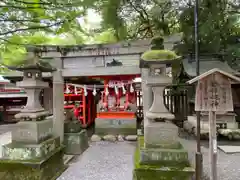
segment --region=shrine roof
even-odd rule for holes
[[[239,78],[235,76],[230,73],[223,71],[217,68],[214,68],[210,70],[206,72],[205,72],[202,74],[188,81],[187,83],[191,84],[196,82],[202,79],[207,77],[212,74],[217,73],[219,73],[234,81],[239,83],[240,82],[240,78]]]
[[[200,70],[200,74],[202,74],[212,69],[217,68],[228,73],[235,74],[235,75],[239,73],[238,72],[232,69],[227,63],[228,62],[221,61],[218,59],[204,59],[200,58],[200,67],[199,65]],[[189,59],[188,58],[184,58],[182,61],[184,70],[187,74],[187,75],[191,77],[195,77],[196,75],[196,62],[194,61],[189,61]]]

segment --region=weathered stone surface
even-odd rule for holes
[[[137,139],[137,135],[129,135],[124,138],[128,141],[136,141]]]
[[[25,144],[17,142],[14,142],[4,145],[3,144],[2,153],[4,159],[17,160],[31,160],[33,159],[46,157],[48,154],[53,152],[57,148],[60,146],[60,138],[58,137],[54,137],[38,144]]]
[[[140,167],[142,168],[134,169],[133,174],[133,180],[174,180],[172,179],[179,180],[190,180],[194,173],[194,169],[189,167],[180,169],[168,167],[161,167],[157,168],[151,167],[153,168],[147,167]]]
[[[25,160],[12,160],[12,161],[1,159],[0,162],[0,172],[2,172],[2,177],[1,175],[0,180],[49,180],[56,179],[65,169],[65,167],[63,161],[63,147],[59,147],[54,150],[54,151],[43,158],[37,159],[32,159],[27,161]]]
[[[82,130],[81,132],[75,133],[64,133],[64,140],[65,150],[65,154],[78,155],[82,154],[89,146],[88,142],[88,138],[86,130]]]
[[[118,141],[123,142],[124,140],[124,136],[120,135],[118,135]]]
[[[144,136],[145,142],[146,147],[151,147],[155,146],[156,147],[167,148],[171,149],[172,148],[179,148],[178,135],[178,127],[175,125],[171,123],[161,122],[150,122],[145,128]]]
[[[78,121],[65,121],[64,126],[64,132],[67,133],[76,133],[81,131],[82,127],[81,123]]]
[[[221,129],[217,132],[220,134],[226,137],[228,137],[229,140],[239,140],[240,138],[240,129]]]
[[[12,141],[14,142],[33,143],[38,143],[43,141],[52,136],[53,132],[53,124],[52,119],[45,119],[47,120],[39,121],[21,121],[16,124],[17,128],[16,130],[12,131]]]
[[[152,149],[148,148],[150,149],[140,149],[140,161],[139,163],[143,165],[145,164],[146,165],[150,164],[165,165],[184,166],[186,166],[189,164],[188,161],[188,152],[182,149]]]
[[[93,136],[92,134],[91,141],[94,142],[98,142],[102,140],[103,139],[99,136],[95,134]]]
[[[188,154],[186,151],[178,149],[173,150],[171,149],[158,149],[152,148],[154,149],[146,148],[144,146],[144,138],[145,137],[141,136],[138,139],[138,146],[135,153],[134,160],[135,165],[133,173],[133,180],[174,180],[172,179],[181,180],[190,180],[191,178],[194,174],[194,169],[190,167],[189,163],[188,162]]]
[[[116,135],[120,134],[125,135],[130,135],[128,134],[135,135],[137,132],[137,122],[136,118],[130,118],[132,119],[127,118],[113,119],[108,119],[96,118],[95,121],[95,133],[98,134],[103,135],[112,134]]]
[[[115,142],[117,140],[116,136],[112,135],[105,135],[103,138],[103,140],[108,141]]]

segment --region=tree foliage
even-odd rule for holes
[[[80,0],[67,0],[69,1],[60,0],[56,1],[52,0],[2,0],[0,3],[0,23],[1,27],[0,32],[0,53],[2,58],[7,64],[11,63],[15,64],[20,63],[19,59],[24,58],[26,52],[23,45],[30,44],[74,45],[92,41],[96,43],[110,43],[128,39],[138,39],[151,38],[157,35],[158,36],[170,35],[176,32],[182,32],[183,36],[182,43],[176,47],[177,52],[182,54],[194,51],[194,4],[188,0]],[[239,0],[202,0],[200,3],[199,29],[200,45],[200,52],[216,53],[224,51],[228,54],[227,59],[234,64],[240,58],[234,58],[240,55],[238,37],[240,37],[240,4]],[[99,13],[102,17],[101,28],[86,33],[84,28],[79,24],[79,18],[84,17],[89,8],[93,9]]]

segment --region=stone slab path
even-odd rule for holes
[[[118,142],[114,143],[108,142],[98,142],[96,143],[92,143],[88,149],[80,156],[71,163],[69,168],[57,179],[60,180],[132,180],[133,160],[133,155],[136,147],[136,143],[126,142]]]

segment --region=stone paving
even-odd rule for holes
[[[84,152],[82,156],[78,157],[70,166],[61,176],[58,180],[132,180],[133,160],[133,156],[135,148],[136,143],[124,142],[118,142],[114,143],[108,142],[99,142],[95,143],[92,143],[88,149]]]

